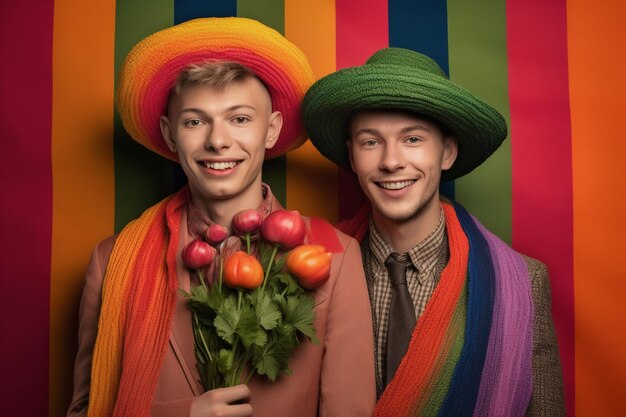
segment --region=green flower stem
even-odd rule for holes
[[[201,269],[198,269],[197,272],[199,280],[204,290],[205,289],[208,293],[208,289],[204,280],[204,277]]]
[[[227,378],[226,382],[228,387],[231,387],[236,385],[238,381],[234,378],[238,378],[238,371],[237,373],[238,364],[233,363],[233,367]],[[237,338],[236,336],[233,345],[233,357],[236,358],[238,354],[239,340],[238,336]]]
[[[242,292],[241,288],[238,288],[238,301],[237,310],[240,311],[241,309],[242,296]]]
[[[241,360],[236,367],[235,378],[233,381],[234,385],[240,383],[242,374],[245,369],[249,359],[250,359],[250,352],[248,349]],[[254,373],[252,372],[251,372],[246,379],[244,383],[246,384],[249,382],[250,376]]]
[[[199,334],[202,344],[207,355],[210,361],[213,361],[213,359],[210,352],[203,334],[201,328],[196,312],[194,310],[193,315],[193,316],[197,330],[198,335]]]
[[[246,240],[247,254],[250,255],[251,253],[251,238],[250,233],[247,233],[245,234]]]
[[[251,379],[256,373],[254,369],[251,369],[246,378],[244,382],[244,384],[248,384],[249,383]]]
[[[267,282],[269,277],[269,276],[272,266],[274,260],[279,247],[279,245],[274,243],[274,247],[268,264],[264,279],[261,290],[261,293],[263,293]]]
[[[220,294],[222,293],[222,289],[223,273],[223,257],[221,253],[219,254],[220,259],[219,272],[219,278],[218,289]]]

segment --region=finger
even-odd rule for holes
[[[241,384],[233,387],[222,388],[215,390],[217,395],[219,391],[219,396],[220,400],[226,403],[231,403],[242,400],[246,402],[250,400],[251,393],[247,385]]]
[[[242,404],[232,405],[228,406],[228,410],[226,414],[227,416],[238,417],[248,417],[252,416],[253,412],[253,408],[250,404],[246,403],[247,404]]]

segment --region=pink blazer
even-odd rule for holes
[[[347,235],[337,232],[345,252],[333,255],[330,280],[316,292],[316,313],[315,328],[320,341],[318,346],[305,341],[296,350],[290,361],[292,375],[280,377],[278,381],[271,383],[256,375],[249,384],[252,394],[251,403],[256,417],[310,417],[321,416],[332,417],[371,416],[376,400],[374,376],[373,340],[370,307],[358,243]],[[203,392],[196,364],[190,314],[183,297],[179,295],[173,320],[169,346],[163,363],[157,388],[153,399],[152,416],[172,417],[189,416],[191,400]],[[79,348],[75,362],[73,399],[67,417],[86,416],[88,407],[92,354],[96,338],[101,299],[102,281],[114,241],[113,236],[100,243],[94,250],[86,275],[79,315]],[[189,290],[190,280],[188,271],[178,262],[178,276],[181,289]],[[192,239],[187,230],[186,212],[184,211],[180,229],[180,249]]]

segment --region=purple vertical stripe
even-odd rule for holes
[[[493,317],[486,359],[476,406],[474,412],[474,416],[497,416],[524,417],[531,396],[532,384],[533,322],[534,315],[531,292],[531,282],[526,264],[522,256],[510,250],[508,246],[474,219],[477,226],[487,241],[493,262],[496,279]]]

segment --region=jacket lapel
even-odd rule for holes
[[[186,301],[183,295],[179,293],[177,296],[177,302],[170,337],[170,344],[191,389],[195,396],[202,394],[203,390],[199,382],[200,378],[196,365],[193,331],[192,326],[192,317]],[[187,225],[187,210],[185,209],[181,217],[179,245],[179,249],[177,257],[177,274],[180,288],[187,292],[190,292],[190,278],[189,273],[183,264],[181,257],[182,249],[190,240]]]

